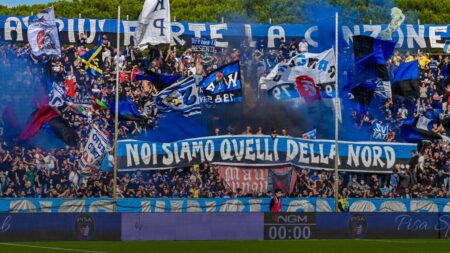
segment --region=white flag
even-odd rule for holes
[[[134,36],[135,45],[140,48],[145,48],[148,43],[152,45],[165,44],[169,44],[170,42],[171,29],[170,14],[170,0],[146,0],[144,4],[143,9],[139,17],[138,22]]]
[[[56,24],[53,6],[40,12],[37,16],[37,20],[33,21],[29,26],[27,32],[28,41],[30,44],[33,54],[37,56],[44,54],[48,55],[52,55],[61,56],[61,48],[58,33],[58,28]]]
[[[109,140],[105,134],[94,125],[90,133],[89,138],[84,148],[80,161],[80,167],[83,173],[89,173],[90,168],[99,166],[103,158],[107,153],[110,149]]]

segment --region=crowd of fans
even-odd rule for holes
[[[159,90],[150,81],[136,81],[136,75],[145,71],[200,77],[226,63],[239,60],[247,84],[256,88],[259,79],[270,71],[276,64],[287,60],[295,54],[308,51],[308,45],[305,40],[279,41],[277,48],[268,49],[262,40],[252,47],[246,39],[236,48],[218,50],[214,53],[194,52],[189,48],[181,52],[170,48],[163,50],[152,48],[146,54],[128,47],[120,52],[110,45],[109,39],[103,34],[102,64],[103,74],[98,76],[89,75],[79,57],[95,45],[87,45],[85,35],[80,34],[77,44],[63,48],[61,58],[35,57],[31,55],[29,45],[4,45],[0,47],[0,60],[5,69],[20,69],[21,75],[0,85],[10,91],[0,95],[3,113],[0,123],[0,197],[7,198],[31,197],[36,198],[70,198],[111,197],[113,190],[113,173],[107,170],[93,171],[89,174],[80,174],[77,161],[80,157],[80,147],[69,147],[50,149],[39,148],[21,143],[10,135],[18,129],[13,129],[8,104],[40,104],[39,97],[30,100],[30,91],[40,92],[34,83],[45,82],[45,74],[64,82],[68,96],[68,106],[61,110],[63,117],[80,136],[80,143],[86,143],[91,125],[95,124],[111,138],[113,134],[114,118],[110,111],[93,106],[95,99],[107,103],[115,92],[115,67],[119,64],[121,89],[133,100],[142,114],[151,120],[145,122],[121,121],[119,127],[119,138],[126,138],[139,133],[154,124],[152,98]],[[422,149],[412,155],[409,166],[402,168],[397,166],[391,174],[340,173],[340,191],[346,197],[432,198],[450,196],[450,145],[446,140],[427,142]],[[389,125],[389,132],[380,140],[395,141],[403,120],[430,110],[436,111],[441,116],[431,131],[447,136],[445,123],[450,114],[448,107],[450,88],[447,84],[449,73],[448,57],[441,56],[430,58],[421,52],[414,56],[407,52],[402,56],[397,51],[387,66],[392,74],[400,63],[418,59],[421,69],[421,81],[420,96],[412,101],[413,105],[386,100],[381,108],[370,109],[364,116],[352,111],[356,128],[370,130],[375,123]],[[119,174],[117,190],[119,197],[160,197],[177,198],[226,197],[269,197],[276,189],[261,193],[255,192],[233,191],[215,169],[207,164],[192,167],[158,171],[140,171]],[[286,197],[333,197],[335,180],[331,172],[292,168],[295,172],[291,190],[283,192]],[[262,129],[257,126],[247,126],[241,134],[257,134],[288,135],[287,129]],[[20,89],[26,93],[17,91],[17,82],[22,85]],[[213,134],[220,135],[221,129],[215,129]]]

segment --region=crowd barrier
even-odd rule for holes
[[[448,239],[450,228],[450,213],[383,213],[379,212],[367,213],[313,213],[309,212],[297,213],[286,212],[282,213],[229,213],[59,213],[55,214],[45,213],[6,213],[0,214],[0,241],[81,241],[85,240],[98,241],[120,241],[181,240],[297,240],[320,239],[385,239],[418,238]]]
[[[190,213],[207,213],[240,212],[246,213],[257,212],[269,212],[270,198],[225,198],[195,199],[179,199],[159,198],[153,199],[141,198],[139,199],[117,199],[117,211],[122,213],[133,212],[138,213],[142,212],[169,213],[175,212]],[[25,212],[34,213],[82,213],[113,212],[114,208],[114,204],[112,199],[105,198],[89,199],[36,199],[23,198],[19,199],[0,199],[0,213],[21,213]],[[349,199],[350,212],[450,212],[450,199]],[[285,198],[283,201],[283,211],[288,212],[335,212],[334,198]]]

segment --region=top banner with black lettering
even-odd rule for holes
[[[232,45],[238,46],[246,37],[253,47],[262,40],[267,48],[277,47],[277,43],[281,37],[287,40],[304,38],[309,45],[311,53],[328,49],[332,44],[324,45],[320,41],[321,29],[315,24],[255,24],[233,23],[208,23],[186,22],[171,22],[170,41],[172,45],[181,46],[192,46],[192,38],[202,38],[214,40],[215,48],[225,48]],[[446,40],[450,39],[450,25],[431,25],[404,24],[393,35],[393,39],[397,41],[396,48],[411,49],[435,49],[444,47]],[[115,46],[116,41],[117,21],[113,19],[91,19],[85,18],[77,19],[57,18],[60,39],[62,44],[75,43],[78,37],[78,32],[87,34],[87,43],[96,43],[97,38],[100,33],[108,36],[110,42]],[[30,17],[0,15],[0,39],[6,41],[16,41],[20,42],[27,41],[27,29],[30,24]],[[352,44],[352,35],[364,35],[376,37],[382,30],[386,29],[387,25],[372,24],[357,24],[353,25],[344,25],[339,28],[342,49]],[[121,45],[129,45],[133,38],[138,22],[134,20],[122,20],[120,25],[121,37]],[[155,25],[163,29],[161,24],[158,20]]]
[[[158,143],[133,140],[123,140],[118,142],[119,171],[162,169],[191,166],[195,164],[207,162],[211,164],[238,166],[259,166],[292,165],[302,167],[330,170],[334,169],[335,152],[336,148],[333,140],[312,140],[290,137],[281,137],[273,138],[269,136],[244,135],[236,136],[205,137],[185,140],[169,143]],[[341,141],[339,145],[339,169],[343,171],[374,172],[391,172],[393,167],[398,164],[405,169],[411,156],[411,152],[417,148],[415,144],[397,143],[367,142],[349,142]]]

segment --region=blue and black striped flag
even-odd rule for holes
[[[420,89],[419,87],[420,83],[419,76],[419,68],[418,59],[413,61],[404,63],[399,66],[395,73],[395,76],[393,80],[392,87],[392,91],[394,95],[402,96],[407,97],[419,97],[420,93]]]

